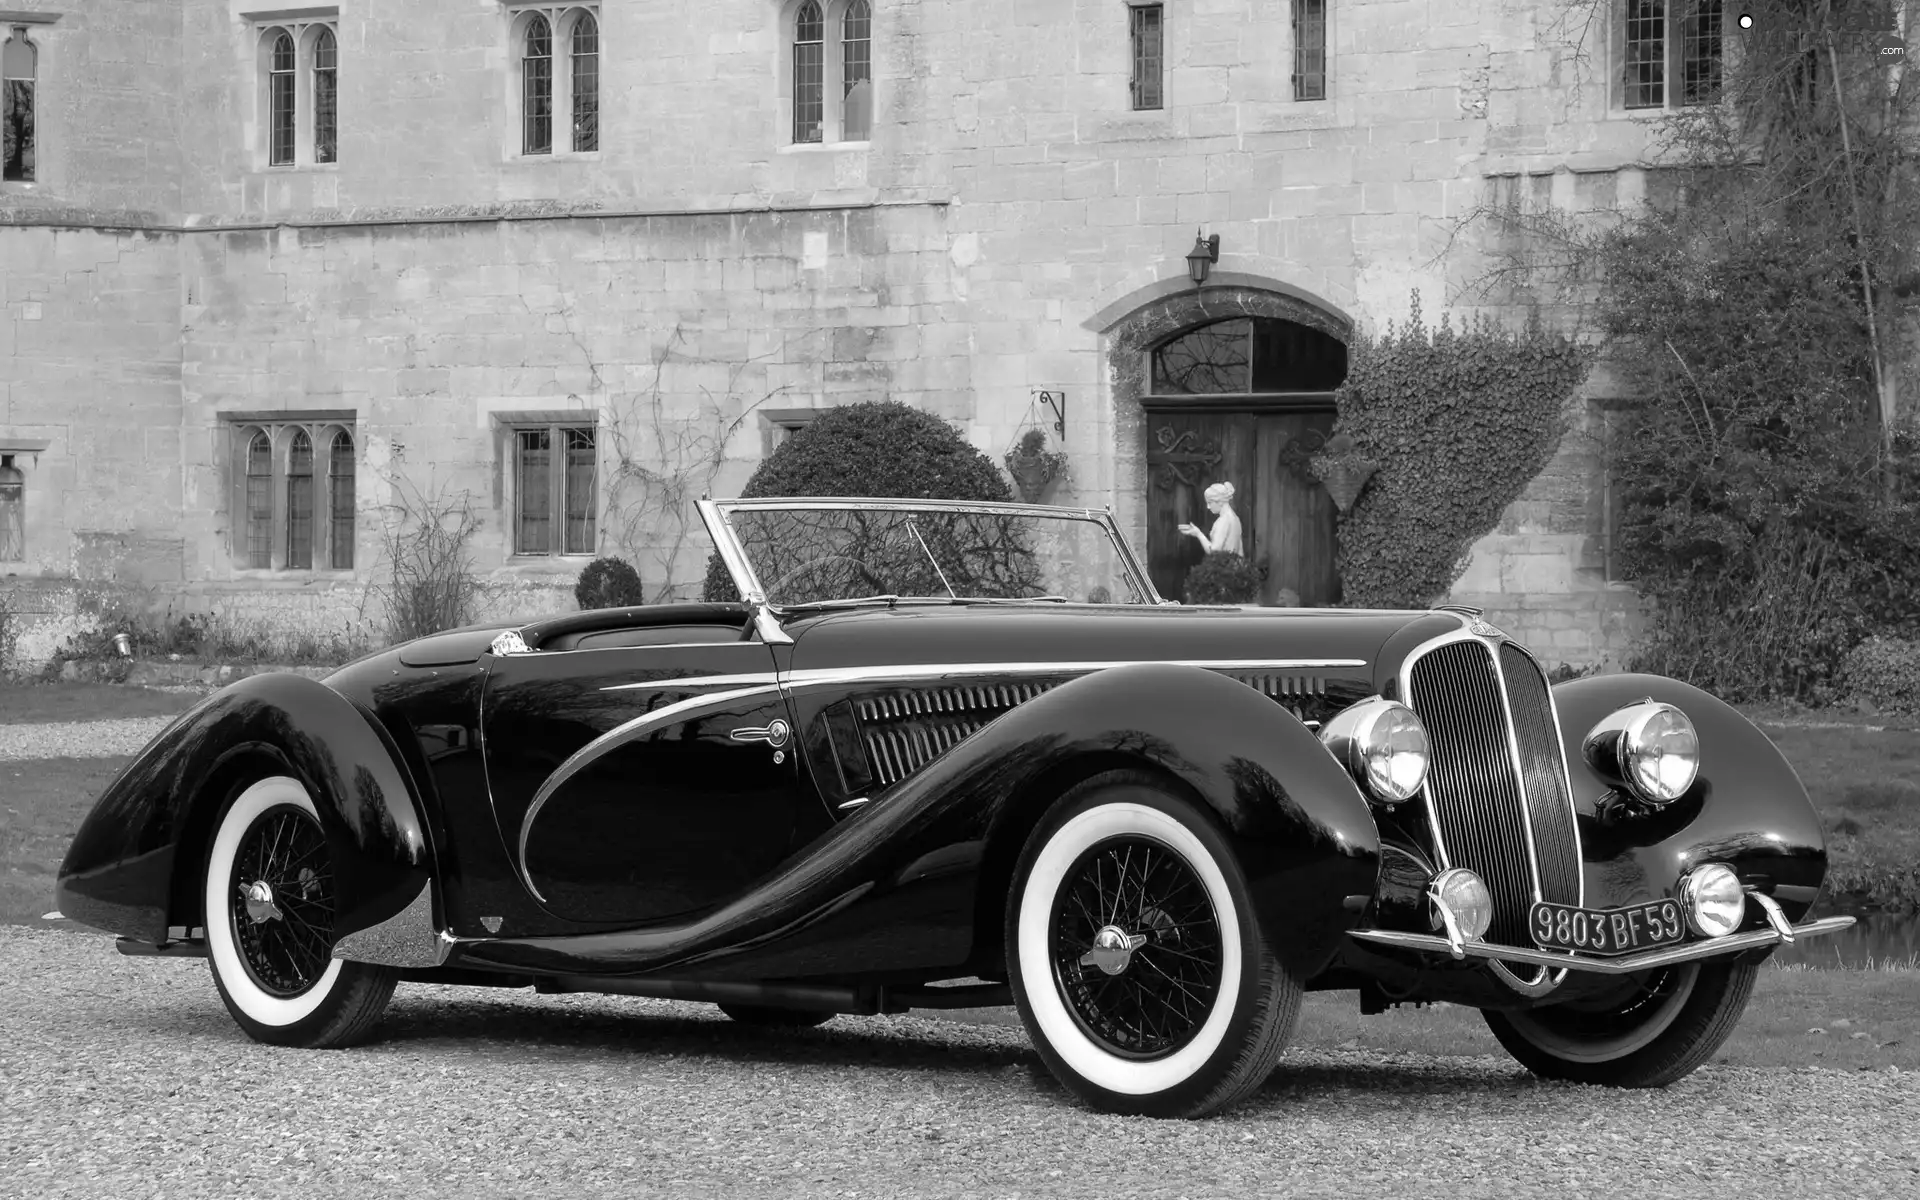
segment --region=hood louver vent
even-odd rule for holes
[[[1008,711],[1053,689],[1059,680],[939,687],[866,696],[853,701],[874,783],[884,788],[905,779]],[[1226,675],[1275,700],[1303,722],[1318,726],[1343,704],[1327,694],[1327,681],[1320,677],[1275,672],[1225,671]]]

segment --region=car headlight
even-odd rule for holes
[[[1322,742],[1347,769],[1375,801],[1394,805],[1415,795],[1424,783],[1430,760],[1430,744],[1424,725],[1413,711],[1402,704],[1375,696],[1348,707],[1329,721],[1319,735]]]
[[[1693,724],[1677,707],[1648,699],[1623,707],[1600,721],[1587,736],[1584,744],[1585,758],[1598,774],[1626,788],[1638,799],[1656,807],[1672,803],[1693,787],[1699,768],[1699,741]]]
[[[1744,920],[1746,901],[1745,889],[1736,873],[1725,864],[1709,863],[1695,868],[1684,877],[1679,888],[1679,897],[1689,925],[1698,935],[1710,938],[1722,937],[1736,931]]]

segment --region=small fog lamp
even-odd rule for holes
[[[1443,872],[1434,879],[1429,888],[1429,896],[1434,902],[1433,923],[1434,929],[1444,929],[1446,924],[1442,909],[1451,913],[1460,935],[1467,939],[1476,940],[1482,937],[1490,926],[1493,913],[1491,896],[1484,881],[1473,871],[1463,868],[1455,868]]]
[[[1735,872],[1724,864],[1710,863],[1701,865],[1687,874],[1680,885],[1680,900],[1690,927],[1702,937],[1717,938],[1736,932],[1744,918],[1746,898],[1744,887]]]

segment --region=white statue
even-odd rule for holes
[[[1228,552],[1243,555],[1242,530],[1241,522],[1230,503],[1235,493],[1234,485],[1229,482],[1218,482],[1207,487],[1203,494],[1207,508],[1216,515],[1210,535],[1189,522],[1178,526],[1180,533],[1198,539],[1206,553]]]

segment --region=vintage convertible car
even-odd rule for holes
[[[778,499],[700,504],[739,601],[603,610],[435,635],[374,654],[325,678],[258,675],[221,690],[172,724],[107,789],[75,838],[56,885],[66,915],[117,935],[125,953],[205,955],[226,1008],[251,1037],[288,1046],[341,1046],[367,1036],[399,980],[617,993],[712,1002],[743,1023],[799,1028],[836,1015],[1014,1004],[1046,1065],[1082,1100],[1109,1111],[1190,1117],[1223,1108],[1261,1085],[1290,1039],[1304,990],[1355,990],[1363,1013],[1436,1000],[1478,1008],[1503,1046],[1541,1076],[1633,1087],[1661,1086],[1692,1071],[1726,1040],[1774,946],[1848,925],[1849,919],[1805,920],[1826,873],[1824,831],[1795,772],[1757,728],[1712,695],[1664,677],[1613,674],[1550,685],[1537,659],[1468,609],[1391,611],[1188,608],[1160,600],[1107,512],[939,501]]]

